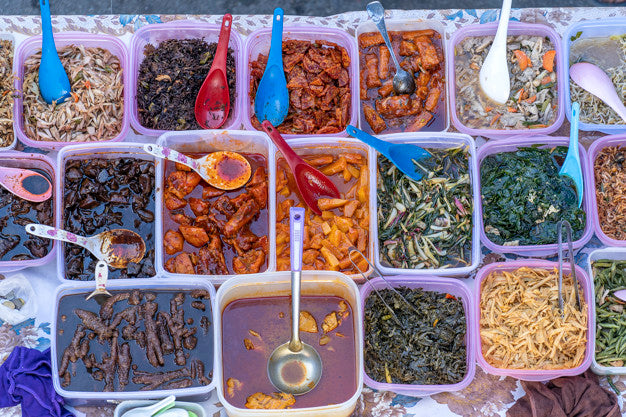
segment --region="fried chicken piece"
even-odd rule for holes
[[[371,46],[382,44],[385,42],[379,32],[370,32],[362,34],[358,37],[359,48],[364,49],[368,48]]]
[[[382,87],[381,87],[377,90],[379,95],[384,98],[385,97],[389,96],[393,91],[393,82],[392,80],[388,80],[383,83]]]
[[[198,255],[198,273],[208,275],[225,275],[229,274],[222,249],[222,244],[220,239],[218,236],[212,235],[208,244],[200,248]]]
[[[259,213],[260,209],[258,205],[252,198],[242,205],[237,211],[227,222],[224,227],[223,231],[225,236],[230,237],[234,236],[237,232],[249,222]]]
[[[252,250],[247,252],[242,256],[235,257],[233,260],[233,271],[238,274],[243,274],[258,273],[265,262],[266,257],[265,253],[261,248],[256,250]]]
[[[431,89],[424,104],[424,109],[430,111],[428,112],[432,112],[436,109],[441,93],[441,89],[438,87],[436,87]]]
[[[207,233],[209,235],[219,234],[220,233],[219,229],[209,216],[210,215],[204,215],[196,218],[193,223],[194,226],[203,228]]]
[[[184,244],[184,238],[182,234],[178,231],[169,229],[165,234],[163,242],[166,254],[172,255],[183,250]]]
[[[383,118],[369,105],[363,103],[363,109],[365,118],[367,122],[375,133],[379,133],[383,131],[387,126]]]
[[[194,266],[191,259],[190,254],[186,252],[182,252],[174,258],[170,258],[165,264],[165,269],[169,272],[173,273],[188,274],[194,274],[195,272]]]
[[[224,238],[225,242],[234,247],[235,250],[239,256],[243,256],[246,252],[253,248],[260,238],[250,231],[249,227],[245,225],[237,234],[237,235],[231,238]]]
[[[211,206],[209,202],[196,198],[189,198],[189,205],[192,211],[196,217],[208,214]]]
[[[389,67],[390,53],[388,49],[384,44],[379,47],[379,56],[378,75],[381,80],[386,80],[389,76]]]
[[[434,117],[431,113],[427,111],[424,111],[419,114],[407,128],[407,131],[411,131],[413,132],[421,130],[423,127],[427,125],[429,121]]]
[[[422,67],[427,70],[431,69],[435,67],[440,63],[439,58],[436,49],[429,38],[425,36],[418,36],[413,40],[418,50],[421,61]]]
[[[228,217],[232,216],[235,213],[236,209],[231,200],[225,195],[221,195],[213,204],[213,209],[217,210],[220,213]]]
[[[164,204],[168,210],[178,210],[184,208],[188,203],[183,199],[179,198],[168,190],[166,189],[164,193]]]
[[[193,219],[183,213],[170,213],[170,217],[175,223],[183,225],[192,225],[193,223]]]
[[[200,227],[180,225],[179,230],[182,235],[187,242],[192,245],[196,247],[201,247],[209,241],[209,237],[204,229]]]
[[[276,392],[269,395],[259,392],[258,392],[246,398],[245,407],[251,409],[285,409],[295,404],[295,398],[292,394],[288,394],[280,392]]]
[[[195,187],[200,183],[201,179],[200,175],[193,171],[177,171],[170,173],[165,182],[165,189],[172,193],[181,199],[192,192]]]
[[[365,57],[366,74],[366,78],[365,82],[368,89],[382,86],[382,82],[378,76],[378,69],[379,61],[378,57],[374,54],[367,54]]]
[[[208,200],[212,198],[221,196],[221,195],[225,194],[225,191],[223,190],[218,189],[207,184],[203,184],[202,199],[204,200]]]
[[[421,100],[412,100],[408,94],[405,95],[393,96],[380,99],[375,101],[376,110],[382,117],[389,118],[394,118],[418,114],[421,110]]]
[[[318,326],[316,321],[314,317],[307,311],[300,311],[299,320],[299,330],[303,332],[314,333],[318,333]]]

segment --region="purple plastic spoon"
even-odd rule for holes
[[[582,88],[597,97],[610,107],[626,122],[626,108],[617,94],[614,84],[605,72],[599,67],[590,63],[583,62],[574,64],[570,68],[570,76],[573,81]]]

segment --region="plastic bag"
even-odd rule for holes
[[[19,309],[12,309],[2,304],[0,299],[0,320],[12,325],[16,325],[30,318],[35,318],[37,311],[37,305],[35,301],[35,295],[32,287],[25,275],[21,273],[17,273],[5,279],[0,281],[0,297],[4,297],[12,291],[16,298],[20,298],[24,301],[24,305]]]

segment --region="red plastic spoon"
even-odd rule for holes
[[[195,104],[195,116],[196,120],[200,126],[206,129],[216,129],[221,127],[226,120],[230,109],[230,101],[228,84],[226,75],[227,55],[229,41],[232,22],[232,15],[226,13],[223,18],[219,39],[212,65],[210,70],[198,93]]]
[[[303,159],[299,157],[270,122],[266,120],[261,124],[263,128],[284,156],[287,163],[294,176],[298,190],[304,201],[316,214],[321,215],[321,211],[318,205],[317,200],[323,196],[335,198],[339,198],[340,194],[333,182],[323,173],[307,164]]]
[[[0,167],[0,185],[12,193],[26,200],[34,202],[44,202],[52,196],[52,187],[50,181],[44,176],[31,170],[16,168]]]

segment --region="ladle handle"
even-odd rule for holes
[[[90,246],[87,238],[64,230],[41,224],[27,224],[25,227],[26,232],[36,236],[49,239],[62,241],[78,245],[87,249],[93,253],[93,248]]]
[[[400,66],[395,53],[392,46],[387,30],[384,19],[384,9],[382,5],[379,1],[375,1],[370,3],[366,6],[366,9],[370,18],[375,24],[381,35],[388,49],[396,67],[396,71],[401,70]]]
[[[196,171],[200,168],[198,162],[194,159],[187,156],[172,149],[153,144],[145,144],[143,147],[144,151],[149,154],[158,158],[164,159],[179,163],[188,167]]]
[[[290,343],[290,350],[297,352],[302,349],[302,344],[300,340],[299,333],[300,300],[301,284],[302,257],[303,247],[303,236],[305,209],[293,206],[290,210],[290,249],[291,271],[292,311],[292,333]]]

